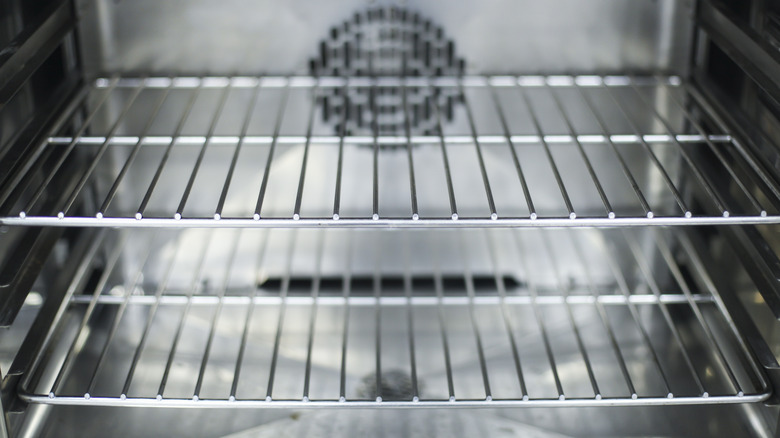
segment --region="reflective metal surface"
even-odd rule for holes
[[[331,29],[369,6],[396,5],[418,12],[446,30],[467,62],[468,71],[484,73],[595,73],[637,71],[684,73],[688,60],[692,2],[672,0],[638,0],[628,3],[618,0],[595,0],[585,3],[575,0],[534,1],[470,0],[443,3],[433,0],[406,2],[385,1],[373,4],[363,0],[340,1],[338,5],[301,0],[285,3],[283,8],[273,1],[233,0],[216,4],[209,1],[166,1],[142,0],[117,2],[110,0],[79,0],[83,53],[88,75],[111,73],[200,75],[267,74],[306,74],[309,68],[307,61],[318,53],[320,40],[328,36]]]
[[[688,406],[630,408],[614,407],[606,409],[602,408],[470,410],[458,409],[416,410],[213,410],[144,408],[122,409],[103,407],[91,408],[90,421],[85,425],[83,407],[34,406],[30,409],[36,412],[47,411],[40,418],[47,420],[35,433],[21,436],[57,437],[66,434],[101,436],[108,430],[128,436],[166,436],[219,437],[235,434],[234,438],[248,438],[272,436],[302,437],[315,436],[379,436],[465,437],[469,436],[530,437],[614,437],[637,436],[672,437],[728,437],[737,436],[766,438],[772,436],[763,431],[761,422],[751,424],[750,417],[755,418],[754,406],[743,409],[728,405]],[[171,425],[175,425],[176,433],[171,432]]]
[[[780,218],[773,204],[780,202],[780,188],[739,144],[704,118],[678,77],[638,78],[611,76],[490,77],[486,76],[423,78],[195,78],[99,79],[86,99],[88,113],[41,145],[37,154],[54,163],[41,183],[21,176],[0,194],[0,200],[20,199],[1,222],[11,225],[166,227],[468,227],[666,225],[776,223]],[[385,115],[367,103],[352,103],[363,113],[338,116],[344,123],[325,118],[327,96],[340,90],[356,102],[367,92],[369,102],[382,97],[383,109],[400,109],[403,123],[381,125],[398,132],[378,131]],[[52,198],[61,187],[56,178],[72,174],[71,188],[58,200]],[[376,88],[395,88],[402,95],[373,96]],[[437,121],[434,131],[413,121],[426,116]],[[41,158],[27,173],[34,175],[46,160]],[[712,168],[724,178],[706,176],[703,169]],[[743,170],[754,169],[758,185]],[[54,208],[42,202],[47,199],[57,204]]]
[[[687,77],[695,12],[688,0],[602,0],[403,2],[350,0],[335,6],[320,2],[226,1],[75,0],[86,86],[51,116],[54,128],[44,139],[35,138],[0,186],[2,225],[104,227],[67,231],[55,258],[73,258],[56,278],[49,268],[35,286],[46,297],[66,297],[58,311],[49,299],[39,311],[53,325],[35,324],[29,333],[48,333],[23,344],[3,394],[11,426],[18,436],[227,436],[245,438],[259,436],[768,436],[777,428],[770,381],[778,382],[777,349],[760,339],[776,340],[778,324],[739,265],[744,262],[708,228],[666,229],[665,225],[738,225],[780,222],[780,189],[769,166],[734,135],[744,131],[713,117],[712,104]],[[339,29],[361,12],[391,5],[417,12],[431,24],[410,21],[434,45],[402,45],[403,50],[434,50],[413,56],[413,67],[434,65],[432,82],[402,67],[409,60],[391,53],[385,68],[349,59],[353,35]],[[37,127],[22,94],[1,114],[0,157],[10,156],[21,126]],[[7,364],[32,314],[24,306],[17,329],[0,339],[0,359]],[[11,255],[0,241],[0,261]],[[369,26],[366,35],[383,38]]]
[[[105,240],[106,264],[92,290],[76,291],[56,327],[59,343],[51,344],[38,365],[40,380],[24,383],[22,398],[33,403],[97,406],[222,407],[427,407],[464,406],[502,407],[699,404],[762,401],[769,395],[762,374],[746,360],[744,347],[708,291],[699,289],[707,274],[676,261],[662,230],[633,233],[585,231],[487,231],[369,232],[193,230],[179,233],[157,231],[112,233]]]

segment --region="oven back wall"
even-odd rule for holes
[[[688,58],[693,0],[597,0],[585,2],[574,0],[535,1],[531,0],[460,0],[444,2],[432,0],[405,2],[346,0],[339,3],[299,0],[285,2],[237,0],[214,2],[206,0],[136,1],[78,0],[84,60],[87,73],[95,75],[111,72],[156,74],[226,75],[241,74],[299,74],[308,72],[308,60],[318,54],[319,42],[330,35],[331,27],[340,25],[368,7],[394,6],[418,13],[444,29],[445,37],[453,39],[457,53],[465,59],[468,72],[493,73],[607,73],[631,71],[684,73]]]

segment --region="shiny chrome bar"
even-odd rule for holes
[[[522,87],[518,87],[522,102],[527,110],[539,140],[542,145],[559,189],[564,201],[570,219],[575,219],[577,216],[571,201],[570,196],[564,184],[559,170],[543,132],[538,116],[527,94],[526,90]]]
[[[724,217],[730,214],[729,209],[722,197],[718,194],[704,175],[696,162],[684,147],[673,138],[673,142],[677,147],[682,157],[689,166],[697,181],[707,194],[717,209],[721,211]],[[672,133],[672,130],[667,121],[662,117],[658,111],[638,89],[633,83],[630,87],[634,92],[652,113],[656,119],[660,121],[667,133]]]
[[[105,103],[115,88],[118,78],[112,78],[112,85],[101,95],[100,100],[84,121],[79,129],[60,156],[56,163],[49,169],[48,174],[41,183],[36,191],[19,214],[20,217],[24,217],[32,208],[41,196],[50,182],[72,152],[76,145],[78,140],[91,124],[100,109]],[[9,191],[5,192],[1,202],[5,202],[11,193],[10,188],[16,186],[19,182],[9,185]],[[43,165],[42,160],[36,162],[35,166],[39,168]]]
[[[209,237],[204,245],[203,249],[198,258],[197,266],[194,271],[194,275],[186,296],[186,303],[182,312],[173,340],[166,363],[164,372],[159,385],[156,399],[163,399],[164,392],[179,342],[183,333],[183,329],[192,306],[192,297],[201,290],[202,286],[201,281],[204,273],[205,261],[209,248],[213,241],[214,233],[209,233]]]
[[[211,137],[214,144],[238,144],[243,140],[246,146],[269,145],[273,142],[273,135],[250,135],[215,135]],[[361,145],[372,141],[373,136],[346,135],[318,135],[312,137],[312,143],[337,144],[343,136],[345,144]],[[715,134],[676,134],[674,136],[678,142],[686,144],[703,142],[705,138],[715,144],[730,144],[732,139],[729,135]],[[471,135],[444,135],[445,143],[457,147],[470,147],[474,140]],[[640,144],[639,136],[631,133],[614,133],[608,138],[617,144]],[[407,143],[407,136],[403,135],[378,135],[377,140],[378,145],[402,145]],[[103,135],[83,135],[76,139],[77,146],[99,145],[107,138]],[[438,143],[438,135],[409,135],[409,143],[413,145]],[[61,135],[47,137],[43,144],[54,146],[66,146],[73,140],[73,136]],[[135,135],[109,137],[110,145],[134,145],[141,136]],[[510,134],[510,140],[518,145],[528,143],[539,142],[539,136],[532,134]],[[603,135],[579,134],[575,138],[583,144],[600,144],[608,140]],[[504,144],[506,140],[504,135],[477,135],[478,142],[485,145],[496,144]],[[574,140],[569,134],[552,134],[543,136],[549,144],[566,144]],[[646,141],[662,144],[672,143],[672,137],[666,134],[644,134],[640,136]],[[301,135],[280,135],[276,138],[279,144],[300,144],[305,136],[303,132]],[[149,136],[144,141],[145,145],[165,145],[171,140],[172,136]],[[179,144],[200,145],[206,140],[206,136],[184,136],[179,140]]]
[[[378,241],[379,239],[379,233],[373,233],[375,248],[374,254],[375,260],[373,276],[372,280],[375,305],[374,304],[375,354],[375,393],[377,402],[382,402],[382,375],[381,352],[381,305],[380,301],[382,293],[380,268],[381,262],[381,246]]]
[[[668,399],[675,398],[670,383],[668,373],[661,364],[658,353],[651,341],[647,330],[643,324],[638,310],[636,305],[629,300],[632,295],[630,291],[625,277],[620,269],[619,265],[612,255],[613,249],[610,245],[604,245],[602,251],[605,256],[604,259],[607,263],[613,276],[617,283],[620,291],[626,299],[628,303],[628,309],[634,322],[640,333],[644,344],[647,348],[662,379],[666,390]]]
[[[267,158],[260,189],[257,200],[253,219],[259,220],[266,192],[272,163],[283,119],[289,96],[290,87],[286,87],[283,92],[281,104],[279,106],[274,129],[273,140],[270,147]]]
[[[378,164],[379,148],[378,139],[379,133],[378,120],[379,114],[376,105],[376,101],[377,97],[376,92],[376,87],[372,86],[370,89],[370,95],[369,97],[370,103],[369,107],[371,112],[371,124],[373,136],[372,183],[373,190],[372,193],[372,219],[377,220],[379,219],[379,187]]]
[[[261,90],[258,81],[250,101],[241,129],[241,134],[230,164],[214,215],[214,219],[220,219],[222,214],[227,195],[238,160],[241,150],[245,143],[249,126],[252,116],[255,112],[258,99]]]
[[[348,118],[348,105],[344,110],[342,114],[339,130],[339,141],[338,154],[335,186],[334,191],[334,198],[332,220],[338,220],[339,216],[341,200],[342,184],[343,162],[343,155],[346,132],[346,126]],[[345,96],[346,94],[346,85],[342,90]]]
[[[44,355],[44,351],[50,346],[54,336],[56,327],[61,323],[63,316],[68,311],[68,306],[67,302],[71,300],[76,292],[87,278],[87,273],[99,251],[108,233],[104,232],[98,234],[85,253],[84,258],[78,266],[64,294],[63,301],[52,319],[51,327],[42,341],[41,346],[31,364],[31,369],[35,369],[40,365]],[[30,372],[25,375],[20,383],[20,388],[28,388],[32,379],[34,373]]]
[[[603,398],[595,377],[590,359],[582,339],[582,336],[575,320],[570,304],[566,300],[565,307],[569,322],[573,331],[580,355],[582,356],[593,391],[596,399]],[[554,273],[556,283],[565,298],[569,296],[570,292],[568,287],[563,284],[560,268],[555,256],[552,251],[552,242],[543,230],[541,235],[545,243],[543,251],[547,254],[550,265]]]
[[[714,144],[707,136],[703,136],[702,138],[712,152],[724,167],[752,206],[758,212],[760,216],[766,216],[767,212],[757,199],[738,176],[728,158],[724,156],[722,151],[717,147]],[[663,88],[671,99],[683,113],[685,118],[700,134],[704,132],[702,125],[697,121],[690,112],[669,87],[664,86]],[[664,118],[664,122],[665,126],[669,126],[668,118]],[[657,111],[656,113],[660,118],[661,116]]]
[[[472,136],[477,155],[478,162],[481,174],[485,192],[490,212],[490,219],[497,219],[498,217],[494,200],[484,160],[481,146],[478,138],[476,126],[470,105],[466,96],[463,85],[461,81],[458,85],[460,95],[465,107],[470,131]],[[438,106],[438,102],[434,100],[434,104]]]
[[[751,169],[756,172],[760,179],[770,190],[776,198],[780,198],[780,189],[777,184],[758,162],[756,157],[753,152],[746,148],[736,139],[732,136],[726,123],[716,113],[706,101],[706,100],[697,89],[684,82],[683,86],[686,92],[690,93],[694,100],[706,110],[708,115],[714,120],[716,124],[728,134],[731,143],[748,164]]]
[[[107,150],[109,145],[107,140],[112,137],[120,126],[124,119],[128,114],[137,98],[143,90],[143,83],[141,83],[133,92],[128,100],[108,133],[106,140],[98,149],[87,168],[61,208],[57,216],[61,218],[67,214],[78,196],[95,170],[100,160]]]
[[[491,95],[508,147],[511,153],[512,158],[523,192],[524,198],[529,211],[529,215],[530,219],[536,219],[537,215],[523,170],[517,154],[515,143],[511,134],[504,111],[494,87],[491,84],[490,89]]]
[[[70,405],[140,407],[163,408],[210,408],[287,409],[339,407],[359,409],[381,408],[453,408],[453,401],[425,400],[412,404],[405,401],[383,401],[379,403],[372,401],[351,400],[342,402],[325,400],[307,402],[292,400],[238,400],[231,402],[216,399],[193,401],[189,399],[168,398],[160,400],[141,398],[128,398],[124,400],[107,397],[93,397],[87,400],[82,397],[57,397],[53,399],[38,395],[22,392],[19,397],[30,403],[54,405]],[[652,398],[631,399],[627,398],[603,398],[599,400],[591,398],[573,398],[562,400],[541,399],[521,400],[458,400],[456,406],[466,408],[472,407],[493,408],[524,408],[543,407],[547,408],[568,407],[644,406],[697,405],[702,404],[702,397],[677,397],[672,399]],[[738,397],[734,396],[710,397],[709,404],[755,403],[766,401],[769,396],[765,394]]]
[[[301,166],[295,203],[293,217],[294,221],[300,219],[300,213],[304,187],[307,165],[309,154],[315,112],[317,107],[318,93],[319,90],[316,86],[312,91],[311,95],[312,97],[311,107],[309,114],[307,126],[306,139],[304,147],[304,153]]]
[[[518,232],[513,232],[512,235],[518,252],[525,276],[528,278],[528,288],[531,298],[531,305],[534,313],[534,317],[540,331],[549,365],[553,376],[559,400],[565,400],[566,398],[563,388],[547,331],[540,311],[537,304],[539,297],[538,293],[534,284],[531,280],[531,275],[524,252],[523,243]]]
[[[126,398],[136,370],[140,357],[146,346],[152,324],[162,301],[162,297],[168,285],[173,271],[173,267],[181,249],[183,240],[180,234],[177,240],[176,248],[169,260],[165,269],[162,281],[160,282],[153,298],[153,303],[148,315],[140,340],[132,358],[130,367],[125,378],[120,398]]]
[[[235,230],[218,242],[210,232],[123,231],[113,233],[137,244],[121,247],[113,237],[97,244],[93,253],[109,249],[108,265],[91,257],[83,265],[84,274],[93,266],[105,267],[96,292],[69,296],[61,311],[77,318],[58,318],[51,336],[65,332],[80,347],[54,354],[43,354],[30,374],[41,374],[40,384],[21,387],[21,397],[34,403],[106,406],[197,407],[333,407],[556,406],[636,406],[751,402],[767,398],[770,387],[742,343],[738,347],[722,330],[736,330],[717,301],[716,291],[694,256],[672,252],[671,242],[680,242],[688,253],[682,230],[646,230],[641,239],[609,230],[545,231],[538,239],[535,232],[519,230],[437,231],[432,245],[420,246],[411,233],[402,233],[396,243],[380,232],[310,232],[312,247],[295,244],[304,236],[296,231]],[[268,371],[258,372],[247,354],[261,344],[274,344]],[[146,324],[139,339],[120,337],[120,322],[132,314]],[[408,380],[400,399],[385,375],[400,364]],[[613,386],[625,384],[626,389],[612,395],[596,364],[615,364]],[[118,255],[131,251],[140,255],[124,278],[118,275]],[[195,345],[183,335],[197,320],[205,334]],[[321,341],[328,342],[341,352],[327,360],[315,350]],[[155,291],[143,296],[130,287],[146,275]],[[602,348],[593,347],[584,327],[603,333]],[[235,348],[216,348],[232,331],[241,338]],[[303,326],[293,324],[292,307],[308,312]],[[299,374],[279,371],[292,358],[301,365]],[[169,333],[162,342],[151,343],[161,322]],[[713,354],[693,357],[691,339]],[[647,275],[666,268],[672,273],[667,282]],[[695,290],[680,264],[684,263],[704,291]],[[396,266],[387,263],[387,250],[406,258]],[[267,387],[242,389],[268,373]],[[717,388],[703,388],[703,368],[710,370],[706,382],[724,382]],[[217,382],[225,383],[224,396],[205,390]],[[96,365],[76,374],[69,371],[85,360]],[[266,328],[258,335],[258,307],[263,308]],[[113,376],[117,359],[131,370]],[[575,306],[594,306],[593,313],[575,313]],[[307,293],[299,288],[302,273],[312,289]],[[673,311],[693,309],[692,318],[682,318]],[[658,356],[670,347],[679,360]],[[348,370],[347,354],[362,364]],[[363,339],[350,346],[349,329]],[[128,357],[116,358],[120,339]],[[477,319],[485,310],[495,315],[495,320]],[[303,271],[297,262],[302,255],[310,258]],[[285,396],[274,398],[273,387],[284,388]],[[657,254],[660,265],[650,267],[649,256]],[[173,312],[161,320],[160,305]],[[226,251],[216,265],[214,251]],[[418,271],[417,261],[427,263],[424,273]],[[135,373],[145,381],[131,385]],[[214,286],[203,289],[206,279],[213,279]],[[390,353],[409,356],[394,361]],[[161,373],[162,382],[147,380]],[[507,385],[495,386],[500,377]],[[50,385],[60,375],[56,388]]]
[[[253,316],[255,311],[258,288],[254,287],[251,292],[249,306],[247,310],[241,337],[240,345],[236,361],[230,392],[228,399],[230,401],[235,401],[242,367],[249,337],[249,330]],[[266,231],[263,237],[254,271],[255,273],[259,273],[266,259],[268,252],[268,248],[269,232]]]
[[[171,151],[178,141],[183,128],[201,91],[200,86],[191,92],[189,99],[174,131],[173,135],[168,143],[155,173],[148,187],[143,199],[136,212],[135,219],[140,220],[142,219],[149,201],[155,189],[161,175],[169,159]]]
[[[419,216],[417,193],[416,185],[415,172],[412,149],[412,139],[407,98],[407,88],[405,84],[401,89],[402,95],[402,101],[404,116],[404,130],[406,137],[406,147],[409,172],[410,194],[411,200],[412,220],[418,220]]]
[[[48,162],[53,155],[71,152],[80,145],[98,145],[98,154],[88,160],[86,174],[79,177],[75,198],[68,197],[66,204],[75,205],[88,179],[94,179],[101,155],[118,152],[122,165],[101,205],[93,211],[81,208],[77,214],[36,212],[12,204],[0,223],[13,226],[108,227],[287,227],[291,228],[340,227],[454,228],[459,227],[542,227],[753,224],[780,223],[780,215],[768,212],[760,203],[780,204],[780,192],[765,173],[756,174],[769,188],[766,199],[748,191],[746,177],[735,172],[739,166],[754,168],[758,166],[732,136],[706,132],[685,107],[681,116],[693,124],[692,132],[673,132],[670,119],[646,102],[638,109],[664,125],[665,134],[642,133],[621,89],[633,96],[637,87],[651,86],[658,90],[680,90],[691,91],[696,103],[703,106],[690,88],[678,78],[651,78],[572,76],[468,76],[461,78],[452,77],[376,79],[368,78],[240,78],[166,78],[98,80],[93,89],[102,94],[132,84],[134,90],[160,90],[159,100],[149,105],[150,116],[134,114],[135,105],[122,117],[140,119],[140,132],[118,137],[114,130],[85,137],[86,125],[78,126],[75,136],[50,136],[43,149]],[[322,94],[336,85],[345,93],[356,90],[372,90],[397,84],[403,124],[397,135],[380,135],[376,115],[369,124],[370,135],[346,135],[347,110],[338,117],[342,122],[338,135],[314,136],[313,117],[319,105],[312,104],[305,132],[280,135],[283,120],[293,116],[286,105],[292,89]],[[691,168],[700,167],[693,147],[711,150],[738,186],[733,209],[722,209],[722,214],[692,213],[670,173],[678,161]],[[314,163],[309,160],[311,149],[339,143],[335,187],[332,214],[328,217],[302,217],[305,175],[312,171]],[[305,145],[292,217],[261,217],[271,170],[284,164],[278,161],[279,144]],[[341,216],[342,180],[354,168],[344,168],[344,149],[344,145],[373,145],[372,210],[354,218]],[[384,207],[393,214],[379,214],[379,167],[384,145],[406,146],[411,217],[399,210],[402,206]],[[233,176],[248,165],[238,158],[252,145],[270,146],[253,214],[224,212]],[[443,160],[449,211],[448,217],[420,217],[429,205],[418,205],[419,176],[429,173],[415,162],[413,147],[427,148],[437,145]],[[170,212],[147,217],[146,208],[164,173],[173,171],[167,159],[181,146],[200,148],[177,208],[171,205]],[[540,143],[550,165],[532,171],[549,173],[563,196],[567,211],[549,215],[535,211],[528,163],[520,163],[524,147]],[[206,151],[217,145],[235,145],[223,175],[216,175],[223,185],[214,206],[197,204],[198,211],[181,218],[188,199],[199,195],[194,182],[207,162]],[[498,150],[487,145],[507,145],[525,199],[510,194],[508,208],[528,208],[528,217],[498,214],[495,208],[504,209],[490,184],[493,177],[488,154]],[[137,169],[142,149],[164,146],[162,157],[136,211],[119,211],[119,198],[135,196],[135,192],[119,189]],[[661,213],[672,201],[665,189],[651,200],[639,187],[648,176],[634,173],[625,158],[630,144],[641,144],[650,159],[647,170],[658,171],[682,213]],[[473,217],[458,211],[453,179],[482,178],[490,213]],[[277,113],[271,136],[249,135],[262,89],[277,89],[283,97],[270,110]],[[467,135],[444,135],[442,107],[429,99],[443,91],[458,94]],[[213,135],[228,94],[243,94],[250,100],[247,108],[237,109],[242,122],[235,135]],[[408,90],[427,93],[435,133],[428,135],[412,132]],[[162,120],[164,105],[175,94],[189,99],[170,137],[147,135],[153,119]],[[498,133],[479,133],[471,95],[466,92],[481,90],[495,108]],[[601,201],[580,200],[579,192],[564,186],[565,166],[584,166]],[[578,133],[567,90],[578,92],[595,120],[596,134]],[[605,105],[594,100],[591,91],[605,93],[631,128],[629,134],[608,132]],[[533,133],[512,133],[504,106],[510,93],[527,117]],[[193,105],[205,117],[212,117],[206,136],[181,136],[183,126],[192,117]],[[467,174],[456,173],[454,148],[476,147],[477,163]],[[611,185],[628,183],[641,205],[641,213],[607,193]],[[674,144],[680,151],[681,159],[664,165],[649,144]],[[618,162],[596,161],[586,148],[588,144],[607,144]],[[50,174],[25,202],[31,207],[39,198],[55,190]],[[221,95],[209,108],[194,104],[206,87]],[[551,113],[530,98],[533,89],[541,90],[552,98]],[[550,116],[556,119],[563,116],[562,132],[543,132]],[[612,170],[603,166],[619,166],[627,181],[605,180]],[[572,146],[577,153],[554,157],[553,144]],[[709,198],[727,199],[710,180]],[[23,196],[21,184],[7,188],[6,192]],[[382,191],[392,191],[394,181],[388,178]],[[131,145],[129,157],[118,150]],[[91,114],[104,112],[99,105]],[[117,211],[105,213],[110,204]],[[597,213],[603,203],[605,213]],[[376,103],[369,110],[377,112]]]
[[[440,263],[438,253],[433,259],[433,271],[434,285],[436,296],[438,302],[437,309],[438,324],[440,329],[445,365],[449,398],[450,403],[456,401],[452,368],[452,363],[448,338],[445,324],[444,305],[444,289]]]
[[[406,298],[407,324],[412,387],[412,402],[419,402],[419,386],[417,372],[417,367],[416,350],[414,334],[413,306],[412,301],[413,293],[412,278],[409,263],[410,258],[409,241],[409,236],[407,235],[402,237],[403,241],[403,247],[404,257],[403,282],[404,294]]]
[[[468,305],[471,325],[475,338],[477,351],[485,394],[485,400],[492,400],[492,391],[491,391],[482,339],[478,323],[478,319],[475,314],[474,304],[475,294],[473,278],[468,258],[465,254],[468,249],[463,234],[460,234],[460,239],[461,257],[464,271],[463,271],[468,299]]]
[[[604,305],[600,300],[600,295],[587,266],[587,259],[584,255],[583,251],[574,233],[568,232],[569,236],[579,263],[583,266],[583,271],[587,280],[589,290],[594,298],[594,305],[605,328],[608,334],[612,348],[629,392],[632,399],[636,399],[638,395],[627,367],[626,361],[617,340],[613,327],[608,318]]]
[[[435,88],[432,86],[429,88],[432,102],[432,112],[435,118],[438,135],[439,144],[442,156],[449,199],[449,203],[451,212],[451,219],[456,220],[459,218],[453,186],[449,160],[447,152],[447,146],[445,141],[440,112],[438,102],[436,102],[436,97]]]
[[[688,304],[686,296],[676,293],[665,293],[658,297],[651,295],[633,295],[627,296],[601,294],[597,297],[576,295],[552,295],[538,296],[537,305],[582,304],[593,304],[597,302],[607,306],[620,306],[628,303],[639,304],[657,304],[662,302],[669,304]],[[317,305],[323,307],[349,305],[355,307],[373,307],[376,301],[373,296],[369,298],[357,296],[343,297],[325,297],[319,296]],[[223,296],[223,304],[238,305],[280,305],[281,299],[277,296],[263,296],[257,295],[253,298],[244,296]],[[192,306],[207,306],[215,304],[219,301],[215,296],[193,296]],[[504,300],[507,304],[520,305],[529,305],[533,300],[528,296],[507,295]],[[437,305],[437,301],[425,296],[412,296],[411,303],[417,307],[428,307]],[[156,301],[155,296],[132,296],[129,303],[135,305],[153,306]],[[160,298],[160,304],[181,305],[187,302],[186,296],[167,295]],[[493,305],[502,303],[499,296],[476,296],[473,303],[481,305]],[[379,301],[382,306],[394,307],[406,305],[406,300],[400,300],[396,297],[382,296]],[[444,296],[441,303],[445,305],[462,305],[468,301],[462,297],[452,296]],[[122,297],[102,295],[97,299],[100,304],[121,304]],[[287,300],[300,305],[310,305],[314,303],[310,296],[297,296]],[[698,303],[711,303],[715,299],[705,294],[693,294],[692,299]],[[69,300],[73,303],[90,303],[91,297],[75,296]]]
[[[193,400],[199,399],[207,364],[209,360],[217,324],[220,315],[223,308],[223,299],[225,295],[230,277],[235,265],[235,260],[243,229],[240,229],[234,232],[235,236],[234,240],[231,245],[232,249],[227,258],[225,273],[217,294],[218,304],[211,318],[209,333],[200,366],[197,380],[193,394]]]
[[[341,217],[337,218],[302,218],[296,221],[285,218],[264,218],[260,219],[224,218],[217,220],[210,218],[184,218],[177,221],[166,218],[153,218],[149,217],[140,219],[105,217],[99,220],[93,217],[66,217],[62,218],[43,216],[12,217],[0,219],[0,224],[11,226],[105,227],[110,228],[358,228],[514,228],[605,227],[683,226],[700,225],[745,225],[776,224],[780,223],[780,216],[732,216],[727,217],[715,216],[666,217],[656,216],[652,218],[640,217],[617,217],[613,219],[598,217],[578,217],[574,219],[553,217],[536,219],[505,217],[494,220],[487,218],[462,217],[455,220],[448,218],[422,218],[415,220],[408,218],[382,218],[375,220],[368,218]]]
[[[85,397],[89,397],[93,391],[96,380],[104,364],[108,350],[116,334],[132,295],[142,278],[144,269],[149,261],[151,255],[154,248],[155,239],[159,233],[156,232],[151,235],[150,240],[147,245],[147,249],[141,259],[139,264],[139,268],[130,285],[125,290],[123,299],[114,317],[114,319],[106,339],[91,377],[87,386]]]
[[[673,319],[665,303],[660,303],[659,308],[674,338],[680,349],[683,359],[703,397],[708,397],[709,393],[706,389],[700,376],[692,362],[691,356]],[[629,234],[624,232],[624,236],[639,268],[647,282],[650,289],[655,296],[660,295],[660,290],[645,259],[642,254],[637,242]]]
[[[563,105],[555,89],[549,87],[546,82],[545,87],[549,92],[559,112],[563,118],[568,130],[587,169],[593,183],[604,205],[608,218],[615,218],[615,213],[600,181],[593,167],[593,166],[576,134],[571,121],[565,110]]]
[[[72,366],[80,344],[84,344],[87,334],[84,333],[98,303],[97,299],[100,295],[108,282],[109,278],[115,267],[128,236],[128,233],[123,233],[118,244],[114,248],[109,257],[105,268],[98,281],[94,287],[91,301],[85,311],[75,336],[71,342],[63,362],[49,392],[49,398],[55,397],[60,386]]]
[[[610,86],[604,85],[603,88],[607,93],[613,102],[615,103],[629,125],[636,135],[651,160],[662,176],[667,186],[672,193],[678,205],[686,218],[690,218],[692,214],[679,191],[661,162],[655,153],[650,147],[648,143],[642,135],[634,120],[630,116],[624,104],[615,95]]]
[[[274,381],[278,359],[280,342],[284,323],[284,319],[288,302],[287,297],[289,289],[292,261],[298,234],[297,230],[292,230],[293,235],[290,240],[287,257],[286,268],[282,282],[280,292],[281,304],[274,342],[273,350],[266,394],[266,400],[271,401],[272,397]]]
[[[160,95],[154,105],[154,106],[146,123],[142,129],[141,133],[125,163],[113,183],[101,206],[96,214],[96,218],[102,218],[116,195],[118,188],[141,149],[141,146],[149,130],[156,119],[159,112],[170,93],[171,88],[167,87]],[[111,138],[107,137],[106,142]]]
[[[726,359],[722,349],[716,341],[710,324],[705,318],[699,306],[695,301],[691,299],[692,291],[685,280],[679,264],[674,258],[668,245],[655,233],[653,233],[657,247],[659,248],[661,254],[672,274],[676,283],[689,301],[689,304],[700,325],[705,333],[707,344],[711,350],[716,352],[717,357],[727,373],[728,379],[739,396],[744,394],[743,389],[736,378],[735,374],[733,370]],[[642,263],[647,264],[646,259]],[[632,236],[631,240],[636,240]]]
[[[320,232],[317,241],[317,246],[315,260],[315,268],[311,293],[312,302],[311,315],[309,322],[306,360],[303,393],[302,401],[309,401],[309,391],[311,375],[312,361],[312,353],[314,342],[317,311],[317,306],[320,287],[324,246],[325,234]]]
[[[352,273],[353,247],[353,243],[352,232],[348,236],[344,270],[342,278],[343,284],[342,296],[344,301],[344,315],[342,331],[341,350],[341,357],[339,377],[339,402],[346,402],[346,365],[347,353],[348,333],[350,314],[350,309],[349,300],[351,292]]]
[[[600,115],[592,101],[580,85],[575,82],[576,87],[591,113],[598,124],[604,138],[618,160],[622,170],[638,199],[645,213],[648,218],[653,218],[654,214],[645,196],[639,187],[636,179],[627,164],[624,157],[620,153],[613,140],[613,136],[609,132],[603,117]]]
[[[191,192],[194,183],[208,148],[211,143],[214,131],[223,111],[228,96],[231,88],[226,86],[221,94],[206,135],[206,140],[202,146],[195,162],[186,186],[174,215],[175,220],[181,219],[184,209]]]

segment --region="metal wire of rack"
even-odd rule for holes
[[[647,227],[641,234],[619,230],[447,230],[393,234],[364,230],[137,230],[103,231],[82,263],[33,369],[21,386],[21,398],[33,403],[76,405],[177,407],[301,407],[305,406],[378,407],[655,405],[754,402],[768,398],[768,386],[720,303],[717,292],[683,231]],[[105,258],[105,267],[96,282],[84,282],[96,258]]]
[[[704,114],[689,86],[676,77],[642,78],[618,76],[485,77],[483,76],[424,78],[244,77],[228,78],[99,78],[83,99],[86,112],[64,117],[63,125],[7,181],[0,196],[5,213],[0,220],[7,225],[127,227],[460,227],[599,226],[773,223],[779,222],[780,188],[755,155]],[[323,115],[325,95],[350,102],[338,115]],[[389,121],[402,128],[393,136],[377,127],[401,112],[403,119]],[[415,130],[419,119],[434,120],[434,132]],[[51,201],[46,194],[65,185],[67,194]],[[63,182],[55,177],[70,172],[78,177]],[[699,204],[692,204],[691,192],[701,193]],[[396,111],[379,112],[377,102]],[[372,123],[352,123],[365,118]]]

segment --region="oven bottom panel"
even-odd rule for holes
[[[543,408],[519,409],[347,410],[286,409],[282,410],[180,409],[89,407],[41,405],[31,406],[30,415],[45,420],[40,429],[26,429],[22,436],[58,437],[65,436],[104,436],[107,430],[119,436],[170,436],[171,425],[175,425],[176,436],[243,438],[356,436],[380,436],[437,437],[472,436],[530,437],[539,438],[656,436],[715,437],[762,437],[767,435],[759,429],[763,420],[754,405],[667,406],[634,408],[629,407],[549,409]]]

